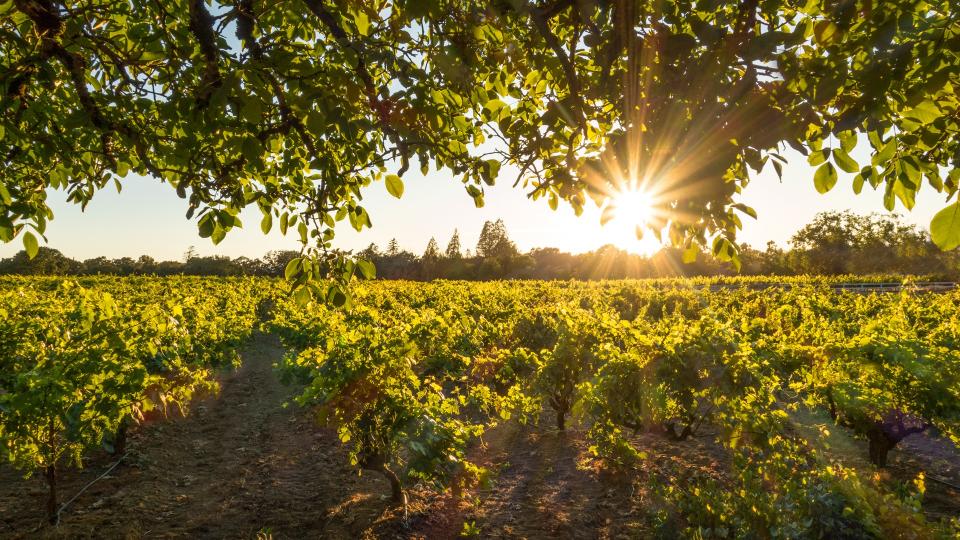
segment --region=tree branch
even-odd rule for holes
[[[581,94],[581,85],[571,58],[564,49],[558,39],[551,31],[549,27],[549,19],[571,3],[567,0],[544,6],[529,6],[528,10],[535,27],[548,46],[554,53],[560,63],[572,97],[578,109],[576,113],[577,119],[581,125],[585,123],[585,113],[586,107]]]
[[[222,80],[219,70],[219,51],[213,26],[215,21],[207,9],[203,0],[191,0],[190,7],[189,29],[198,42],[205,61],[205,67],[197,100],[201,107],[206,107],[214,90],[222,85]]]

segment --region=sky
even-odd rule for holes
[[[512,188],[514,176],[504,167],[499,183],[486,191],[484,208],[476,208],[460,182],[447,172],[432,171],[425,176],[411,170],[404,178],[405,192],[399,201],[388,194],[382,181],[368,186],[363,203],[371,216],[373,227],[358,233],[345,223],[337,229],[336,248],[359,250],[373,242],[382,247],[395,237],[400,246],[420,255],[433,236],[443,249],[455,229],[459,230],[463,249],[474,248],[484,221],[503,219],[510,236],[522,252],[537,247],[555,247],[575,253],[593,250],[610,242],[640,254],[657,248],[650,234],[641,243],[635,240],[632,224],[616,220],[600,226],[600,211],[591,203],[580,217],[563,204],[554,212],[543,199],[531,201],[521,188]],[[79,206],[65,202],[65,192],[55,191],[48,193],[55,218],[48,224],[46,245],[78,260],[104,256],[109,258],[151,256],[160,260],[179,260],[192,245],[199,255],[216,255],[258,257],[274,249],[300,249],[293,230],[284,238],[276,227],[266,236],[259,228],[261,213],[254,207],[240,215],[245,228],[232,230],[218,246],[198,236],[196,222],[185,219],[186,201],[178,198],[170,186],[150,178],[130,176],[124,180],[121,194],[108,184],[81,213]],[[852,193],[852,175],[843,175],[833,190],[824,195],[817,194],[812,181],[814,171],[798,153],[787,153],[788,162],[781,183],[770,166],[754,178],[739,199],[757,210],[758,220],[742,214],[744,228],[738,236],[739,242],[762,248],[769,240],[786,247],[792,234],[821,211],[849,209],[859,213],[883,212],[882,191],[873,191],[868,184],[859,196]],[[911,213],[898,204],[896,211],[908,222],[926,228],[935,213],[945,206],[944,196],[924,185]],[[0,257],[9,257],[23,248],[20,237],[9,244],[0,244]],[[853,155],[866,163],[865,154]]]

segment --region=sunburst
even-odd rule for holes
[[[609,242],[620,248],[628,251],[645,255],[649,255],[659,250],[663,246],[653,235],[645,234],[657,221],[657,196],[650,191],[632,185],[611,195],[603,214],[604,227],[608,228]]]

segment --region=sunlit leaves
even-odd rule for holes
[[[839,168],[845,172],[850,173],[859,173],[860,168],[856,161],[847,153],[847,151],[841,148],[835,148],[832,153],[834,161]]]
[[[814,177],[814,184],[817,191],[822,194],[826,193],[832,189],[837,182],[838,178],[837,171],[831,162],[825,162],[816,171]]]
[[[904,113],[904,117],[924,124],[933,122],[942,116],[942,112],[933,100],[925,100]]]
[[[404,190],[404,185],[402,179],[397,175],[391,174],[386,176],[385,181],[387,190],[389,194],[398,199],[402,197]]]
[[[827,20],[818,21],[814,26],[814,35],[818,44],[823,45],[829,45],[840,39],[842,32],[834,22]]]
[[[364,279],[374,279],[376,276],[376,270],[374,266],[370,261],[362,260],[358,260],[356,264],[359,271]]]
[[[86,453],[114,447],[121,426],[135,427],[148,411],[156,418],[177,410],[186,412],[194,397],[214,390],[213,370],[237,365],[237,349],[249,336],[255,321],[255,309],[262,294],[271,292],[269,288],[255,288],[251,281],[205,279],[123,281],[93,278],[83,280],[88,289],[70,281],[13,278],[0,284],[0,333],[5,336],[0,366],[0,456],[27,473],[48,467],[81,466]]]
[[[28,231],[23,234],[23,241],[24,247],[28,255],[31,259],[36,256],[39,250],[39,246],[38,241],[35,235]]]
[[[931,222],[931,227],[930,231],[933,242],[942,249],[947,250],[954,249],[960,246],[960,202],[955,202],[937,213]]]
[[[271,212],[267,210],[264,215],[261,221],[261,230],[264,234],[268,234],[272,228],[273,220],[273,216]]]
[[[298,257],[290,259],[286,265],[284,271],[284,275],[285,279],[289,281],[295,278],[301,272],[302,266],[302,259]]]
[[[353,311],[333,310],[328,306],[283,300],[269,324],[291,350],[281,361],[280,370],[306,383],[299,404],[319,407],[321,421],[333,428],[357,468],[384,459],[403,478],[415,478],[442,490],[472,470],[462,450],[504,420],[536,423],[546,409],[561,422],[572,409],[588,440],[596,467],[616,469],[656,455],[668,441],[651,446],[649,436],[682,439],[703,424],[698,440],[713,440],[730,450],[729,481],[709,491],[678,473],[678,492],[688,493],[694,509],[722,503],[723,521],[692,514],[684,520],[692,527],[723,524],[716,536],[744,536],[756,531],[758,519],[782,537],[804,536],[814,529],[834,532],[840,519],[882,537],[902,531],[902,521],[878,530],[873,513],[900,504],[878,483],[882,493],[840,489],[860,477],[821,457],[821,438],[847,430],[835,427],[830,417],[864,435],[880,415],[900,411],[916,415],[956,439],[955,419],[960,409],[954,395],[960,358],[944,345],[954,342],[954,329],[942,323],[957,318],[957,294],[842,294],[827,289],[830,280],[788,279],[783,287],[772,287],[768,276],[750,280],[683,280],[641,284],[472,283],[465,295],[463,283],[395,284],[368,287]],[[845,434],[847,445],[867,455],[867,444]],[[910,523],[924,524],[923,514],[917,510]],[[726,286],[720,294],[708,291],[712,285]]]

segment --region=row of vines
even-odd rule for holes
[[[279,297],[268,324],[289,351],[280,367],[282,376],[305,384],[299,403],[316,408],[323,422],[336,428],[357,469],[377,472],[389,480],[394,500],[403,503],[409,485],[462,489],[480,480],[486,472],[468,460],[470,447],[488,430],[502,422],[521,422],[543,429],[584,429],[591,442],[590,450],[606,467],[631,468],[655,458],[630,440],[637,432],[654,432],[678,443],[698,434],[706,425],[731,456],[735,469],[732,484],[668,482],[655,488],[673,514],[661,516],[663,523],[684,527],[686,536],[884,538],[907,530],[937,536],[959,534],[960,522],[928,522],[917,497],[890,493],[824,454],[794,429],[796,411],[819,411],[861,439],[865,456],[877,467],[885,466],[889,454],[905,436],[922,432],[960,442],[960,295],[909,292],[870,295],[832,291],[827,284],[795,281],[788,287],[753,290],[749,287],[711,293],[690,282],[375,283],[358,287],[347,309]]]
[[[79,281],[39,278],[5,278],[0,281],[0,457],[29,474],[44,473],[49,490],[46,512],[51,523],[57,523],[62,509],[57,489],[58,470],[66,466],[81,466],[83,457],[94,451],[104,450],[122,457],[128,431],[143,422],[186,413],[194,397],[217,392],[216,372],[239,365],[238,347],[244,343],[255,327],[256,298],[265,291],[262,283],[253,280],[121,278],[90,278]]]

